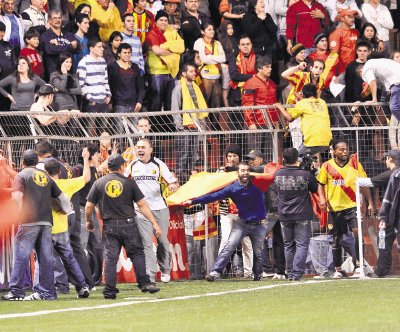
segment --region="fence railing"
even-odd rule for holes
[[[273,106],[245,108],[258,110],[265,121],[265,125],[259,126],[254,130],[249,129],[243,116],[243,108],[227,108],[203,110],[167,112],[118,114],[112,113],[92,114],[84,113],[71,115],[69,120],[65,121],[66,114],[59,114],[63,121],[55,121],[49,125],[42,125],[55,113],[11,112],[0,113],[0,147],[7,158],[19,169],[22,152],[28,148],[33,148],[35,143],[42,139],[49,139],[58,150],[59,158],[72,165],[78,162],[79,148],[88,142],[98,142],[101,146],[101,153],[104,159],[114,147],[128,158],[135,158],[134,146],[138,139],[145,136],[153,142],[153,154],[160,158],[175,172],[182,184],[187,181],[192,171],[197,170],[214,171],[225,164],[224,150],[233,143],[239,145],[243,156],[256,149],[263,153],[267,162],[271,161],[280,162],[282,149],[301,143],[301,130],[299,124],[289,127],[281,116],[278,122],[273,123],[269,114],[278,110]],[[398,123],[391,115],[386,104],[371,105],[367,104],[330,104],[329,109],[333,136],[343,138],[348,142],[351,153],[358,153],[359,159],[369,178],[387,170],[382,156],[388,149],[400,147],[400,128]],[[376,246],[377,222],[370,218],[363,218],[364,256],[371,265],[375,264],[377,255]],[[328,238],[323,228],[322,231],[316,221],[312,233],[321,255],[326,255],[325,249]],[[184,113],[189,114],[191,121],[191,126],[181,127],[181,120]],[[384,191],[377,189],[373,194],[378,206]],[[393,260],[395,271],[399,272],[399,261],[397,251]],[[310,260],[308,272],[315,273],[316,269]],[[205,259],[207,267],[213,265],[207,253]],[[208,118],[199,119],[199,115],[208,111]],[[146,120],[151,124],[150,132],[146,128]],[[322,157],[326,159],[330,157],[328,152]],[[215,246],[217,242],[207,241]]]

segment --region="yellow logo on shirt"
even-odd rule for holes
[[[48,182],[48,178],[45,173],[44,173],[40,171],[35,171],[32,176],[33,180],[37,186],[43,187],[47,186]]]
[[[123,191],[123,186],[121,182],[117,180],[112,180],[106,183],[105,190],[106,194],[110,197],[115,198],[121,195]]]

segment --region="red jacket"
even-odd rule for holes
[[[314,0],[310,9],[302,0],[300,0],[289,7],[286,18],[287,29],[286,32],[286,36],[288,40],[295,40],[296,43],[301,43],[307,48],[313,47],[315,34],[322,32],[321,20],[316,18],[311,18],[310,12],[318,9],[322,11],[326,17],[322,20],[325,27],[329,25],[330,20],[329,15],[324,6]]]
[[[256,75],[255,75],[246,82],[243,87],[242,106],[271,105],[277,102],[276,93],[276,86],[274,82],[270,79],[265,81],[260,78]],[[243,110],[244,115],[245,123],[247,127],[253,124],[260,126],[264,126],[268,124],[268,122],[264,117],[261,110]],[[267,113],[271,122],[279,122],[279,111],[270,109],[267,109]]]

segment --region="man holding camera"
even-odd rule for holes
[[[318,184],[314,176],[309,170],[301,169],[298,161],[299,153],[297,149],[293,148],[284,149],[283,156],[285,167],[277,171],[274,176],[278,194],[278,207],[279,217],[282,227],[285,253],[287,272],[289,280],[296,281],[301,279],[305,271],[305,266],[307,254],[311,236],[311,221],[313,217],[313,210],[309,193],[315,193],[318,189]]]

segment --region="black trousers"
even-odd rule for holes
[[[377,266],[375,272],[377,276],[382,277],[389,275],[391,269],[392,263],[392,250],[394,241],[396,238],[396,234],[395,230],[393,226],[387,226],[385,230],[386,234],[385,235],[385,249],[379,249],[379,256],[377,262]],[[400,234],[397,232],[398,242],[400,241]]]
[[[105,265],[104,269],[105,283],[103,294],[108,296],[116,294],[118,291],[116,287],[117,279],[117,273],[116,268],[121,249],[123,246],[125,248],[127,256],[131,259],[137,278],[139,288],[144,286],[150,284],[150,279],[146,272],[144,249],[143,244],[135,218],[130,218],[128,219],[112,219],[104,221],[103,228],[103,241],[105,252]]]

